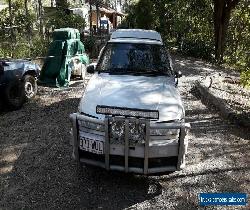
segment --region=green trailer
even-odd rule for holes
[[[69,28],[62,28],[60,29],[56,29],[53,33],[53,41],[50,45],[39,79],[39,83],[43,85],[49,86],[60,87],[68,87],[71,75],[75,75],[81,77],[83,80],[85,75],[86,67],[89,63],[89,59],[85,51],[84,44],[80,40],[80,34],[77,29]]]

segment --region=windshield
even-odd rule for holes
[[[173,75],[169,57],[167,52],[164,46],[155,44],[146,44],[124,43],[108,43],[105,48],[100,58],[100,61],[97,66],[97,70],[100,72],[106,72],[112,74],[136,74],[141,75],[139,74],[146,75],[165,75],[169,76]]]

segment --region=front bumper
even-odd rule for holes
[[[176,123],[154,123],[149,121],[145,121],[146,129],[145,142],[131,145],[130,142],[128,132],[125,132],[124,142],[120,143],[115,143],[110,139],[109,122],[112,118],[107,117],[104,121],[102,120],[92,118],[76,113],[69,115],[72,123],[71,143],[73,147],[73,158],[83,163],[104,168],[108,170],[112,170],[142,174],[152,174],[180,170],[185,167],[185,155],[187,151],[188,142],[185,138],[187,130],[191,126],[187,123],[180,122]],[[96,139],[100,139],[104,141],[104,154],[96,154],[84,151],[80,149],[80,136],[87,136],[87,138]],[[180,130],[178,138],[174,139],[168,139],[168,140],[155,136],[150,136],[150,129],[157,129],[178,129]],[[78,121],[86,121],[101,125],[106,129],[102,132],[88,129],[83,131]],[[127,125],[130,120],[125,120],[125,130],[129,130]]]

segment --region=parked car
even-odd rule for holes
[[[178,78],[181,77],[181,72],[175,72],[172,66],[172,62],[169,54],[162,41],[160,34],[154,31],[140,30],[124,30],[126,29],[113,32],[110,39],[101,52],[97,63],[87,67],[87,72],[93,74],[80,101],[78,112],[70,115],[72,123],[72,133],[73,157],[80,163],[102,167],[108,170],[114,170],[145,174],[151,174],[179,170],[185,166],[185,155],[187,151],[188,140],[185,136],[190,125],[185,122],[185,113],[182,101],[177,88]]]
[[[37,91],[37,85],[36,80],[39,75],[40,69],[38,65],[31,62],[27,60],[23,60],[19,59],[16,60],[0,59],[0,88],[1,100],[2,104],[6,104],[12,109],[17,109],[21,107],[25,101],[32,98],[36,95]]]

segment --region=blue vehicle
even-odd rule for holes
[[[40,69],[38,65],[31,62],[32,61],[18,59],[14,60],[14,59],[9,60],[7,59],[0,59],[0,106],[4,105],[11,109],[17,109],[22,106],[24,102],[32,98],[36,95],[37,91],[37,83],[36,81],[39,75]]]

